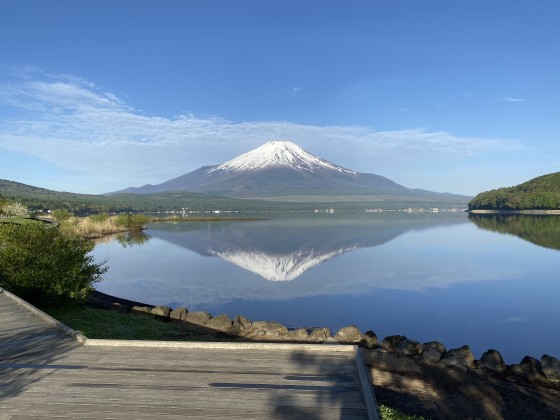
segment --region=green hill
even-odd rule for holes
[[[550,174],[538,177],[514,187],[502,188],[481,193],[469,202],[468,206],[470,211],[475,210],[560,210],[560,172]]]

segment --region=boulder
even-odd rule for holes
[[[400,341],[406,339],[406,336],[396,335],[392,335],[394,336],[389,336],[384,338],[381,343],[381,347],[385,350],[389,352],[394,352],[396,351],[396,347]]]
[[[331,337],[330,330],[327,328],[314,328],[309,336],[309,339],[312,341],[323,342],[327,340],[327,339]]]
[[[485,352],[477,363],[478,368],[482,368],[489,369],[497,371],[502,372],[506,370],[506,365],[501,355],[498,351],[492,349]]]
[[[207,312],[201,311],[194,311],[196,312],[191,312],[187,313],[186,318],[185,320],[190,323],[196,324],[199,325],[204,325],[211,319],[211,315]]]
[[[224,314],[222,314],[208,320],[205,325],[207,327],[220,331],[225,332],[231,329],[233,324],[233,320],[228,316]]]
[[[442,356],[442,353],[437,350],[436,348],[428,347],[417,357],[417,360],[427,363],[435,363],[440,361]]]
[[[446,352],[446,348],[444,344],[440,342],[436,341],[430,341],[432,342],[427,342],[422,344],[421,347],[421,354],[425,351],[430,348],[435,350],[442,354]]]
[[[132,309],[133,311],[138,312],[150,313],[150,308],[146,306],[133,306]]]
[[[250,320],[247,318],[241,315],[237,315],[234,321],[234,323],[236,323],[245,328],[249,328],[251,325],[252,324]]]
[[[400,355],[409,356],[414,356],[420,354],[421,344],[418,342],[407,338],[402,340],[397,344],[396,349],[396,354]]]
[[[541,359],[541,367],[544,374],[548,380],[555,382],[560,382],[560,360],[547,354],[544,354]]]
[[[453,366],[467,368],[474,368],[475,366],[473,354],[468,345],[465,345],[459,348],[450,350],[442,355],[441,362],[449,366]]]
[[[130,310],[130,308],[120,303],[112,303],[110,307],[113,311],[114,310],[124,313],[128,313]]]
[[[287,338],[294,341],[309,341],[309,335],[306,329],[302,328],[297,329],[288,331]]]
[[[509,365],[508,369],[510,372],[523,377],[527,379],[532,380],[547,379],[543,372],[540,361],[534,358],[529,356],[525,356],[522,360],[520,364]]]
[[[365,332],[362,337],[362,342],[364,346],[368,349],[373,349],[378,347],[379,345],[378,337],[377,336],[373,331],[369,330],[370,331]]]
[[[169,318],[171,310],[171,308],[167,306],[161,305],[153,308],[152,308],[150,312],[154,315],[159,316],[165,318]]]
[[[257,321],[252,323],[251,329],[260,331],[264,331],[265,335],[268,336],[278,337],[287,334],[288,328],[280,323],[271,321]]]
[[[172,310],[170,313],[170,318],[172,319],[181,320],[185,320],[188,312],[189,311],[185,308],[183,307]]]
[[[362,335],[359,329],[354,325],[350,325],[352,326],[343,327],[336,333],[335,338],[339,343],[346,344],[356,344],[360,343],[362,339]]]

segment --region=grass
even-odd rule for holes
[[[379,407],[381,415],[381,420],[428,420],[424,417],[415,415],[404,412],[384,405],[380,405]]]
[[[154,315],[132,312],[127,313],[114,310],[98,309],[87,306],[49,307],[45,311],[53,317],[89,338],[95,339],[99,338],[110,339],[143,340],[192,341],[197,339],[196,331],[190,331],[177,322],[167,322],[154,316]]]

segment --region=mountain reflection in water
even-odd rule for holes
[[[512,215],[490,214],[470,214],[469,219],[478,227],[483,229],[506,234],[511,234],[537,245],[548,248],[560,250],[560,216],[554,215]]]
[[[151,225],[149,231],[151,236],[190,250],[204,256],[217,257],[271,281],[290,281],[296,279],[306,271],[337,256],[365,247],[373,247],[383,244],[408,231],[430,228],[434,226],[467,222],[463,216],[459,221],[456,217],[435,217],[428,215],[408,215],[404,217],[366,217],[356,214],[353,218],[337,219],[332,216],[314,216],[245,222],[210,222],[203,228],[198,222],[188,223]]]

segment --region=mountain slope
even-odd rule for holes
[[[370,196],[374,195],[397,196],[433,196],[438,194],[429,191],[409,189],[380,175],[359,173],[342,167],[315,156],[291,142],[283,141],[271,141],[251,151],[219,165],[207,166],[157,185],[146,185],[139,188],[129,188],[120,192],[138,193],[143,194],[164,191],[195,191],[241,198],[268,198],[297,197]]]
[[[469,210],[555,210],[560,209],[560,172],[556,172],[538,177],[516,186],[487,191],[479,194],[469,202]]]

